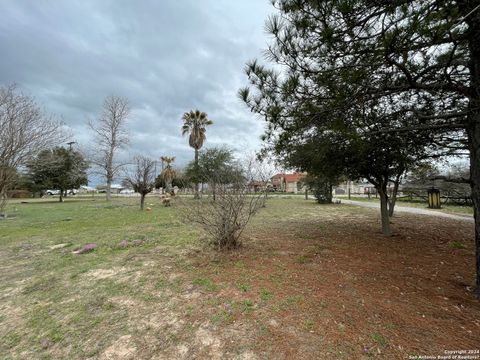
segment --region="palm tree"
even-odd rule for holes
[[[189,146],[195,150],[195,171],[198,175],[198,159],[199,151],[203,145],[206,139],[206,126],[214,124],[210,119],[209,121],[207,114],[198,110],[194,110],[196,111],[185,112],[182,118],[183,122],[182,131],[182,135],[185,135],[189,133]],[[199,184],[198,179],[195,179],[195,198],[199,199]]]
[[[162,171],[161,175],[165,183],[166,192],[169,193],[171,192],[171,187],[173,179],[176,177],[176,172],[173,168],[172,165],[175,160],[175,157],[162,156],[160,159],[163,163],[161,164],[166,163],[166,165]]]

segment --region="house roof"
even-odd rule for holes
[[[291,174],[281,173],[277,174],[272,177],[272,180],[278,180],[282,178],[283,178],[285,182],[297,182],[301,180],[305,175],[306,174],[295,172]]]

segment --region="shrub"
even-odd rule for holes
[[[32,197],[32,193],[28,190],[12,190],[7,192],[7,197],[10,198],[30,198]]]
[[[195,223],[201,226],[210,237],[211,242],[214,247],[219,250],[225,250],[234,249],[241,246],[240,237],[251,218],[263,207],[265,200],[263,193],[253,194],[255,195],[248,194],[248,187],[244,183],[226,184],[218,184],[217,182],[215,192],[215,199],[211,196],[185,202],[182,207],[185,221],[189,223]]]
[[[326,204],[327,203],[332,203],[332,190],[335,183],[336,182],[324,176],[315,176],[309,175],[306,179],[306,183],[311,190],[318,203]]]

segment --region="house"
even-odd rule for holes
[[[291,193],[295,193],[299,192],[304,191],[304,187],[303,179],[306,175],[306,173],[295,172],[290,174],[285,173],[281,173],[274,175],[271,179],[272,185],[275,191],[279,191]]]
[[[375,194],[376,190],[373,185],[366,181],[352,181],[348,180],[341,183],[335,187],[334,192],[335,195],[348,195],[349,193],[353,195],[365,195],[369,193],[371,194]]]
[[[352,181],[348,180],[350,181],[345,181],[336,186],[334,190],[334,195],[376,195],[377,191],[374,185],[365,180],[356,181]],[[388,192],[391,193],[394,187],[393,183],[389,183],[387,189]],[[402,191],[403,186],[404,185],[400,184],[398,189],[399,193]]]

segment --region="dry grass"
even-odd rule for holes
[[[271,200],[244,234],[244,247],[238,251],[218,254],[202,246],[203,234],[179,222],[175,207],[164,208],[157,199],[148,198],[152,212],[140,212],[130,199],[117,199],[111,204],[98,201],[16,204],[11,209],[12,217],[0,223],[0,351],[5,358],[131,359],[213,358],[260,359],[405,358],[409,355],[442,354],[444,350],[475,349],[480,342],[480,306],[469,290],[473,282],[474,257],[471,225],[429,217],[400,215],[394,219],[393,227],[397,235],[389,239],[381,237],[377,211],[342,205],[320,205],[297,198]],[[72,249],[87,242],[95,242],[99,246],[91,253],[73,256]],[[143,239],[142,245],[122,248],[117,245],[124,240]],[[67,243],[71,246],[50,247]]]

